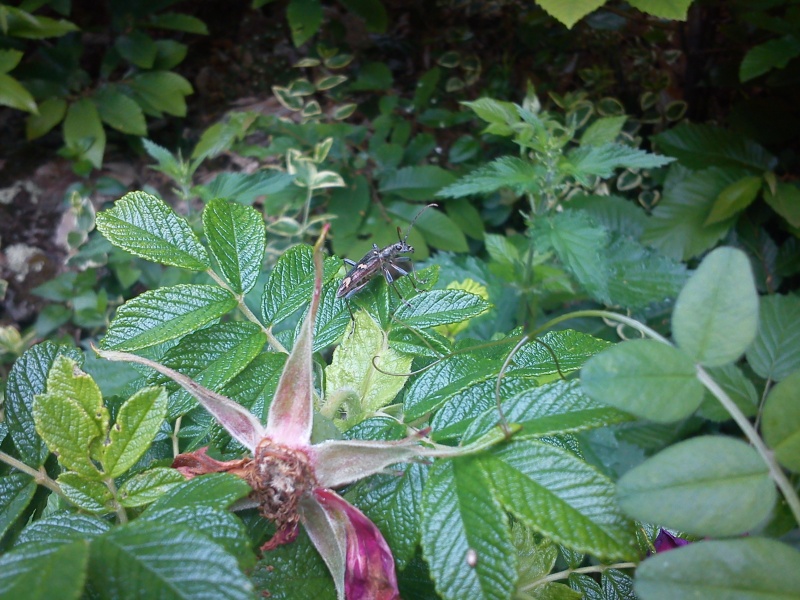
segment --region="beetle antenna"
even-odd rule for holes
[[[414,217],[410,223],[407,229],[405,236],[400,240],[405,243],[407,239],[412,227],[415,223],[421,214],[429,208],[434,207],[438,207],[437,203],[431,203],[422,208]],[[400,229],[398,226],[398,238],[400,235]]]

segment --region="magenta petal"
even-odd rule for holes
[[[400,599],[395,570],[394,560],[388,545],[377,527],[359,510],[331,491],[318,487],[314,492],[315,497],[326,510],[335,514],[338,519],[344,523],[346,530],[346,545],[345,596],[347,600],[396,600]]]
[[[654,543],[655,552],[658,553],[674,549],[689,544],[689,541],[673,535],[666,530],[662,528],[659,533]]]

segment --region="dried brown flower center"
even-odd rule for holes
[[[268,439],[263,439],[256,448],[254,459],[249,466],[247,479],[254,491],[252,497],[258,502],[260,515],[275,522],[279,527],[296,524],[299,519],[298,504],[302,496],[316,486],[316,480],[308,455],[301,450],[277,444]]]

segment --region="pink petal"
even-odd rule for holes
[[[326,224],[314,247],[315,281],[309,311],[301,327],[301,331],[287,360],[274,397],[270,406],[266,428],[266,435],[277,443],[295,447],[307,445],[310,439],[313,414],[313,330],[320,299],[323,265],[321,250],[329,225]]]
[[[332,491],[317,487],[313,494],[323,508],[344,524],[346,532],[346,543],[345,596],[347,600],[400,600],[393,557],[387,543],[378,529],[362,512]]]

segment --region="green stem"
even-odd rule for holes
[[[4,452],[0,451],[0,462],[3,462],[16,469],[30,476],[36,483],[49,489],[63,498],[67,499],[57,482],[52,479],[43,471],[35,469]]]
[[[701,366],[697,368],[698,378],[703,384],[719,401],[729,413],[767,465],[771,476],[782,493],[794,517],[796,523],[800,524],[800,498],[780,466],[774,458],[773,454],[759,436],[755,428],[744,414],[727,394]]]
[[[800,498],[774,457],[773,453],[767,447],[758,434],[755,428],[744,414],[725,392],[702,367],[697,366],[697,379],[716,397],[737,424],[768,467],[771,477],[782,493],[797,523],[800,524]],[[529,336],[534,337],[539,331],[550,328],[559,323],[572,318],[585,317],[600,317],[619,322],[632,327],[646,336],[666,344],[672,345],[668,340],[647,326],[631,318],[607,311],[597,310],[586,310],[571,313],[555,318],[534,332]]]
[[[113,478],[104,479],[104,483],[111,493],[113,498],[114,508],[119,524],[123,525],[128,522],[127,514],[123,506],[119,503],[117,490]]]
[[[597,565],[565,570],[547,575],[523,586],[520,591],[527,591],[551,582],[567,579],[572,573],[601,573],[607,570],[614,569],[625,569],[636,568],[637,564],[632,562],[626,562],[607,565]]]
[[[232,293],[237,300],[239,310],[243,313],[248,320],[259,326],[266,336],[269,344],[276,350],[283,353],[288,354],[287,350],[274,336],[270,328],[265,327],[245,303],[243,295],[237,294],[231,290],[227,283],[218,275],[210,269],[205,272],[221,287]]]

